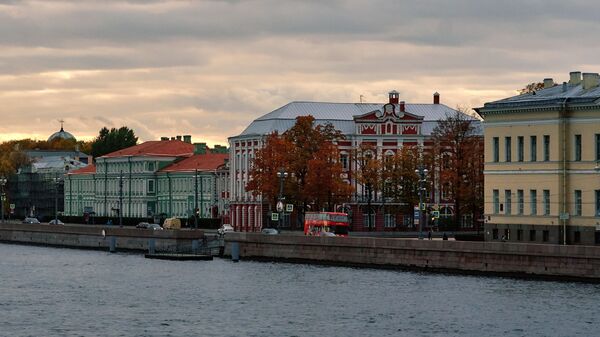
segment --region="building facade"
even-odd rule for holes
[[[250,178],[249,173],[256,151],[263,147],[266,136],[274,132],[281,134],[293,126],[297,117],[310,115],[315,118],[315,123],[323,125],[329,123],[342,132],[345,138],[337,143],[344,172],[342,178],[354,187],[355,192],[351,200],[338,206],[339,210],[347,212],[351,215],[352,229],[357,231],[374,230],[378,231],[407,230],[413,229],[413,212],[398,213],[393,206],[398,206],[386,201],[380,190],[373,195],[368,203],[366,189],[357,182],[355,175],[357,166],[350,155],[364,144],[372,145],[379,158],[394,154],[404,146],[417,146],[426,151],[432,145],[431,134],[440,121],[459,112],[440,103],[439,93],[434,94],[432,104],[409,104],[399,100],[399,93],[393,90],[389,95],[389,100],[386,104],[353,103],[292,102],[253,121],[240,135],[229,138],[230,149],[231,215],[232,225],[239,231],[257,231],[270,222],[269,215],[274,206],[264,203],[260,195],[255,196],[245,188]],[[441,210],[444,217],[453,216],[453,201],[443,193],[439,181],[434,178],[426,198],[427,204]],[[283,219],[283,225],[297,228],[301,228],[300,218],[292,215]],[[477,125],[477,130],[481,130],[479,120],[472,117],[466,117]],[[371,208],[370,213],[367,209],[368,204]],[[371,222],[367,217],[371,214]]]
[[[556,85],[552,79],[544,79],[544,88],[538,91],[488,103],[478,110],[485,118],[485,238],[490,241],[534,242],[560,244],[600,244],[600,92],[598,73],[571,72],[569,81]]]
[[[211,218],[224,215],[219,210],[225,210],[224,203],[217,188],[218,175],[222,173],[228,157],[228,153],[211,153],[204,143],[191,144],[191,137],[183,140],[164,138],[160,141],[151,141],[105,155],[96,159],[96,164],[68,174],[65,180],[65,216],[81,216],[118,217],[122,204],[122,216],[128,218],[158,218],[175,217],[186,218],[192,216],[196,207],[201,218]],[[220,147],[217,152],[227,152]]]

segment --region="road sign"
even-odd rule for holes
[[[413,216],[414,220],[414,224],[417,225],[420,223],[420,211],[418,207],[414,207],[414,214]]]
[[[14,210],[16,207],[16,205],[11,203],[9,206],[10,206],[10,210]]]
[[[426,210],[426,203],[421,203],[420,206],[421,204],[421,208],[419,209],[423,210]]]
[[[271,220],[274,221],[278,221],[279,219],[279,214],[277,213],[272,213],[271,216]]]
[[[282,212],[284,209],[284,205],[282,201],[278,201],[277,206],[276,204],[276,208],[278,212]]]
[[[559,215],[559,219],[562,220],[568,220],[569,218],[569,213],[563,212],[562,211]]]
[[[440,217],[440,212],[438,211],[432,211],[432,216],[436,219]]]
[[[289,213],[293,212],[293,204],[286,204],[286,208],[285,211]]]

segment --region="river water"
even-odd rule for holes
[[[284,263],[234,262],[227,260],[174,262],[144,259],[143,255],[0,244],[0,336],[356,336],[600,336],[600,285],[577,283],[519,280],[508,278],[464,276],[429,273],[305,265]]]

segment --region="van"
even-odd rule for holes
[[[162,227],[165,229],[181,229],[181,222],[179,218],[166,218],[164,222]]]

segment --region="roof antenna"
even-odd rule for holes
[[[364,95],[360,95],[359,97],[360,103],[364,103],[363,102]]]

